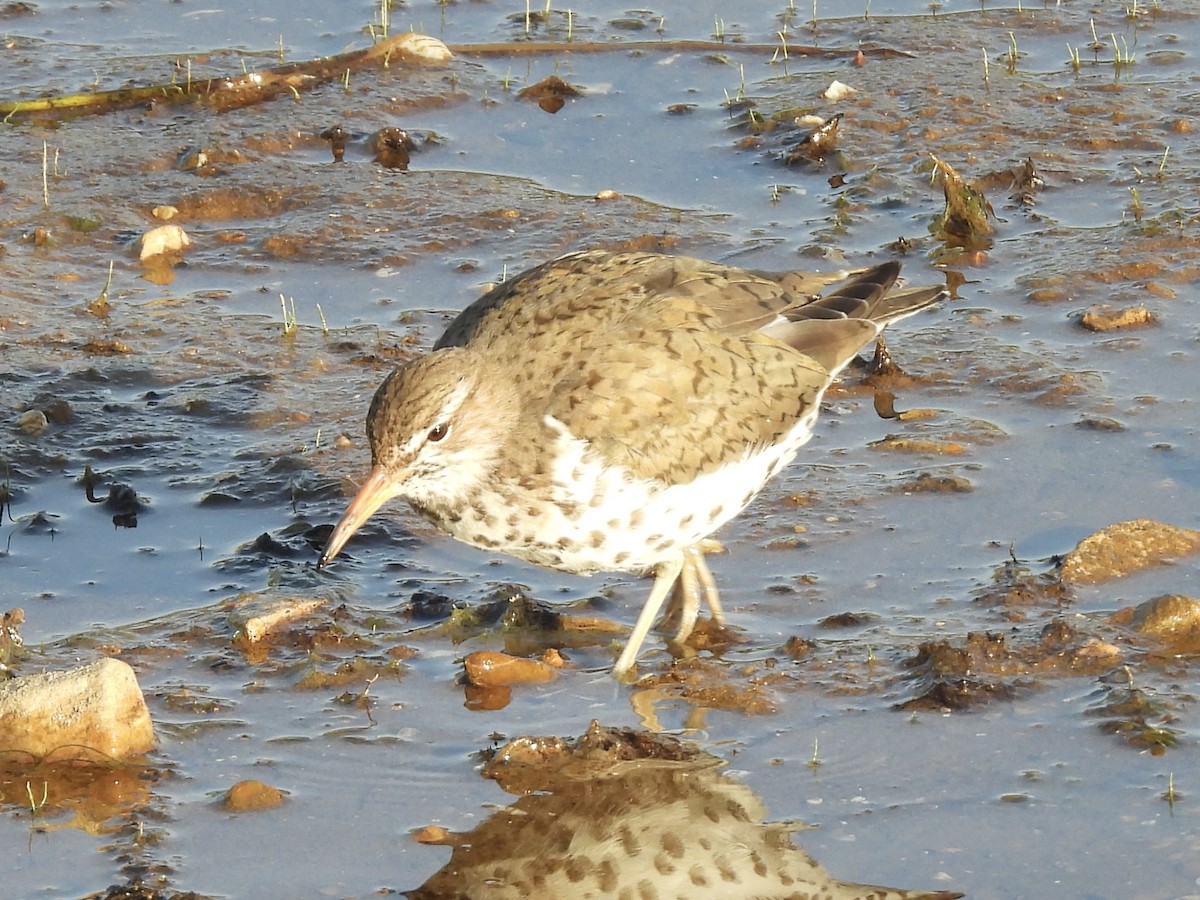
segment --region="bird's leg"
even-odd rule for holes
[[[614,667],[613,672],[616,677],[621,678],[632,668],[641,646],[650,630],[661,607],[684,567],[685,557],[682,555],[671,560],[661,563],[656,567],[654,584],[623,650]]]
[[[695,565],[700,584],[703,588],[706,603],[711,613],[713,622],[718,625],[724,625],[725,618],[716,582],[704,558],[707,554],[724,552],[724,547],[720,542],[712,539],[703,539],[696,546]]]
[[[676,595],[679,619],[678,626],[673,642],[678,645],[682,645],[693,631],[700,607],[700,583],[698,575],[699,569],[704,566],[702,553],[692,546],[684,550],[684,561],[676,587]]]
[[[715,580],[704,558],[708,552],[723,552],[723,546],[715,540],[704,540],[684,550],[684,560],[671,613],[678,614],[679,619],[676,633],[673,640],[677,644],[683,644],[693,631],[699,612],[702,588],[704,601],[710,610],[713,622],[718,625],[724,625],[724,614]]]

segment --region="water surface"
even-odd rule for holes
[[[1196,594],[1195,560],[1015,609],[988,593],[1019,566],[1036,575],[1096,528],[1136,516],[1197,528],[1196,279],[1195,15],[1185,7],[1112,8],[877,4],[845,18],[756,2],[640,12],[601,3],[571,11],[571,42],[612,44],[605,52],[471,53],[470,44],[567,41],[566,10],[526,34],[521,3],[411,4],[393,11],[393,27],[419,27],[460,51],[449,68],[394,67],[226,113],[169,104],[55,122],[11,121],[0,131],[4,436],[0,446],[13,499],[0,553],[9,604],[26,608],[24,673],[116,653],[136,666],[161,738],[153,774],[61,793],[32,815],[22,779],[4,788],[9,896],[81,897],[140,876],[164,889],[218,897],[364,897],[416,888],[448,860],[447,848],[414,843],[408,832],[429,823],[467,832],[514,798],[477,774],[478,752],[516,734],[579,735],[590,722],[659,728],[695,741],[765,801],[769,819],[812,824],[795,839],[841,879],[994,897],[1191,897],[1199,891],[1194,658],[1151,659],[1106,616],[1164,592]],[[955,300],[898,326],[889,346],[912,380],[895,388],[898,408],[936,410],[930,419],[880,420],[857,374],[831,393],[814,439],[748,512],[719,535],[729,551],[712,562],[741,642],[701,676],[766,702],[771,712],[715,707],[685,690],[632,691],[607,677],[611,647],[568,650],[573,666],[551,685],[518,689],[503,710],[468,711],[457,679],[464,653],[505,643],[494,631],[460,642],[408,615],[413,593],[428,589],[470,606],[511,582],[560,607],[631,624],[650,583],[628,575],[571,578],[457,546],[400,508],[373,521],[329,573],[314,572],[315,547],[369,462],[361,425],[371,392],[399,357],[433,342],[450,316],[502,277],[571,249],[635,244],[770,269],[846,267],[902,254],[911,282],[964,278]],[[5,20],[4,99],[214,76],[298,60],[365,46],[377,8],[263,3],[244,9],[47,4]],[[1006,696],[956,711],[898,709],[921,692],[909,662],[923,643],[987,632],[1026,648],[1055,620],[1114,642],[1122,656],[1105,672],[1023,667],[983,675]],[[997,236],[987,252],[953,253],[928,232],[943,197],[928,175],[931,152],[979,180],[1032,159],[1046,183],[1029,204],[1010,198],[1010,178],[987,178]],[[244,592],[329,600],[328,608],[264,655],[237,649],[226,604]],[[745,100],[760,114],[845,112],[837,152],[821,163],[782,164],[799,128],[754,133]],[[194,243],[168,285],[146,280],[132,245],[159,204],[175,205]],[[1104,706],[1127,676],[1155,702],[1149,721],[1173,729],[1178,742],[1161,754],[1109,732]],[[1094,303],[1147,306],[1158,321],[1151,329],[1092,334],[1075,321]],[[233,816],[215,803],[222,790],[254,777],[290,792],[281,809]],[[388,125],[406,128],[421,144],[406,174],[372,163],[365,136]],[[84,466],[146,501],[132,529],[83,494]],[[516,97],[517,90],[554,73],[583,91],[554,116]],[[959,445],[961,454],[890,453],[877,443],[890,433]],[[39,437],[18,431],[17,415],[62,401],[69,409]],[[792,46],[903,51],[905,56],[778,53],[783,25]],[[319,133],[337,122],[359,137],[338,165]],[[921,474],[962,479],[971,491],[929,493],[911,488]],[[114,262],[107,317],[88,313]],[[837,104],[818,96],[836,78],[858,91]],[[671,659],[656,639],[642,667],[666,671]],[[303,685],[358,660],[343,684]],[[816,644],[795,660],[783,648],[795,636]],[[213,162],[198,169],[176,163],[198,149]],[[728,46],[685,50],[672,42],[715,39]],[[844,612],[867,616],[839,629],[825,621]],[[298,326],[285,334],[281,293]]]

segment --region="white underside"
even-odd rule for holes
[[[740,513],[758,490],[793,458],[798,449],[810,438],[819,403],[806,414],[778,444],[757,452],[748,451],[741,459],[699,476],[691,482],[667,486],[635,477],[623,468],[601,465],[587,443],[573,436],[563,424],[550,416],[544,421],[557,435],[553,481],[555,505],[535,526],[536,542],[555,548],[563,537],[579,548],[558,551],[558,567],[574,571],[647,569],[681,554]],[[582,511],[582,515],[570,518],[558,511],[558,504]],[[597,531],[606,534],[602,547],[592,547],[591,536]],[[599,507],[591,504],[597,495],[605,499]],[[612,519],[618,519],[619,527],[612,528]]]

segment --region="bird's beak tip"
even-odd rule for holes
[[[397,494],[395,483],[382,468],[377,466],[372,471],[335,526],[324,548],[318,558],[316,565],[318,571],[322,570],[335,558],[354,532],[386,501]]]

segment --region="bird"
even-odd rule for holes
[[[320,551],[317,568],[324,569],[358,528],[389,500],[402,497],[422,516],[461,542],[574,575],[605,571],[654,572],[654,584],[612,672],[621,680],[630,677],[642,644],[674,587],[670,618],[678,620],[675,642],[681,646],[694,627],[702,600],[718,625],[725,621],[718,590],[704,556],[717,546],[710,536],[742,511],[811,437],[824,392],[848,363],[889,324],[945,299],[942,287],[896,288],[901,266],[893,260],[848,273],[762,272],[681,255],[592,249],[570,253],[522,272],[484,294],[452,320],[430,352],[399,365],[376,390],[365,419],[373,466]]]

